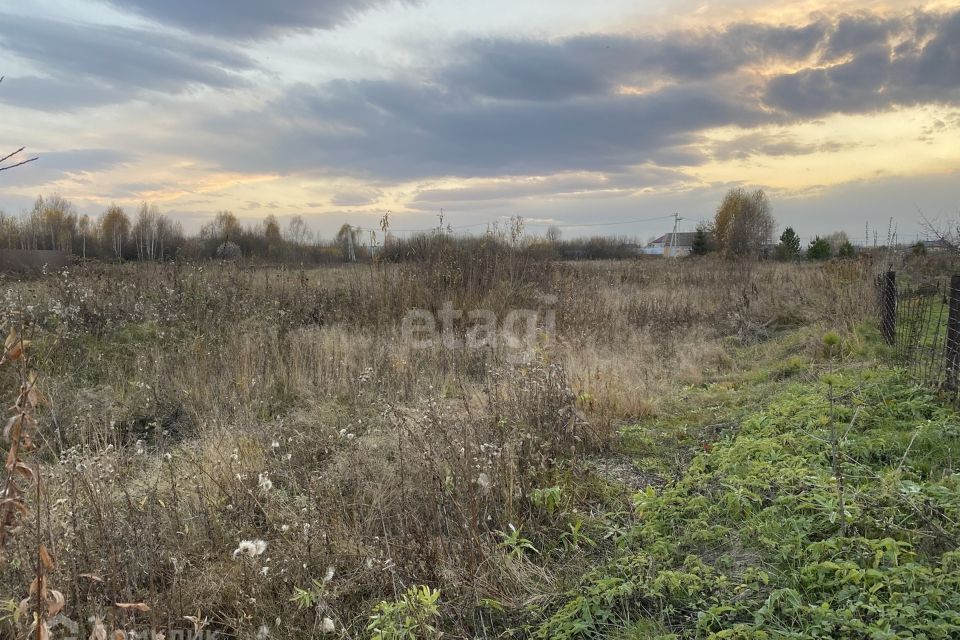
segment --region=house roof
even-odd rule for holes
[[[692,247],[696,236],[696,232],[678,232],[676,235],[676,246],[681,247]],[[657,238],[650,242],[650,245],[661,244],[668,247],[671,243],[672,233],[667,233]]]

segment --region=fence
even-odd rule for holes
[[[919,280],[905,278],[898,284],[896,272],[888,271],[878,278],[878,302],[881,332],[885,341],[893,347],[896,359],[918,381],[950,394],[955,402],[960,400],[960,275]]]

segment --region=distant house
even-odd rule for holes
[[[671,233],[665,234],[653,240],[644,248],[644,252],[653,255],[661,255],[665,257],[683,257],[692,254],[696,232],[679,232],[675,234]]]
[[[920,241],[926,250],[932,252],[946,252],[956,250],[949,242],[941,238],[940,239],[926,240]]]

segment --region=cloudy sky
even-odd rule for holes
[[[839,229],[863,240],[867,223],[884,237],[891,217],[903,238],[919,232],[921,216],[942,220],[960,214],[960,0],[922,3],[804,0],[787,4],[770,0],[687,1],[679,0],[164,0],[33,0],[0,5],[0,150],[25,145],[41,159],[17,170],[0,173],[0,209],[19,214],[38,194],[61,193],[83,212],[97,214],[112,202],[131,207],[150,200],[194,230],[217,210],[230,209],[243,219],[301,214],[315,230],[330,235],[344,222],[373,227],[390,210],[394,230],[435,226],[438,215],[465,232],[520,214],[534,234],[555,223],[569,236],[598,233],[647,237],[670,229],[670,221],[652,219],[678,212],[689,226],[711,215],[723,193],[733,185],[768,189],[780,226],[793,225],[803,237]]]

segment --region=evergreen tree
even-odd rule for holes
[[[856,251],[853,245],[849,241],[845,241],[840,247],[837,254],[837,257],[847,259],[856,257]]]
[[[710,239],[708,229],[703,225],[699,225],[696,230],[694,237],[691,251],[693,255],[706,255],[710,250]]]
[[[786,260],[795,259],[799,257],[801,252],[801,245],[799,236],[795,232],[792,227],[787,227],[781,235],[779,244],[777,248],[777,254],[779,258]]]
[[[829,242],[825,239],[818,236],[810,243],[810,245],[807,250],[807,258],[811,260],[825,260],[831,258],[831,248]]]

